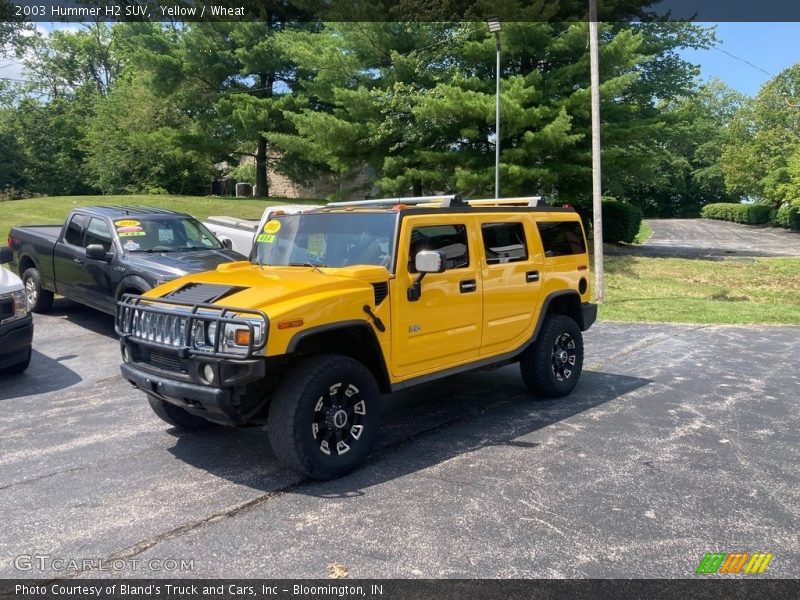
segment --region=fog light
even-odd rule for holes
[[[210,384],[214,383],[214,368],[209,364],[205,364],[202,369],[202,374],[201,376],[205,383]]]

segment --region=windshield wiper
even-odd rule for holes
[[[319,273],[324,274],[319,267],[324,267],[327,265],[321,264],[316,264],[309,262],[305,262],[301,263],[297,262],[287,264],[290,266],[303,266],[312,268],[315,271]]]

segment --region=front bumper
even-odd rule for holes
[[[180,358],[177,354],[169,356],[169,360],[164,359],[165,353],[160,353],[155,365],[151,349],[139,347],[136,343],[122,341],[121,345],[123,353],[122,376],[136,388],[151,396],[178,406],[190,413],[214,422],[229,425],[245,425],[248,420],[248,384],[262,380],[265,375],[265,363],[263,359],[240,360],[200,359],[196,357]],[[214,383],[210,384],[202,380],[203,369],[208,366],[214,373]]]
[[[21,319],[5,323],[0,325],[0,369],[15,365],[26,360],[29,351],[32,343],[33,333],[33,323],[31,315],[29,314]]]

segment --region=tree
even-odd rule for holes
[[[756,97],[737,112],[731,123],[729,138],[723,149],[722,164],[726,185],[731,192],[739,195],[763,198],[778,207],[787,197],[794,185],[800,185],[795,180],[796,172],[791,163],[792,159],[800,150],[800,63],[786,69],[764,85]]]

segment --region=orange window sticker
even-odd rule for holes
[[[280,230],[281,226],[281,222],[277,220],[269,220],[265,225],[263,229],[265,233],[270,234],[275,234]]]

